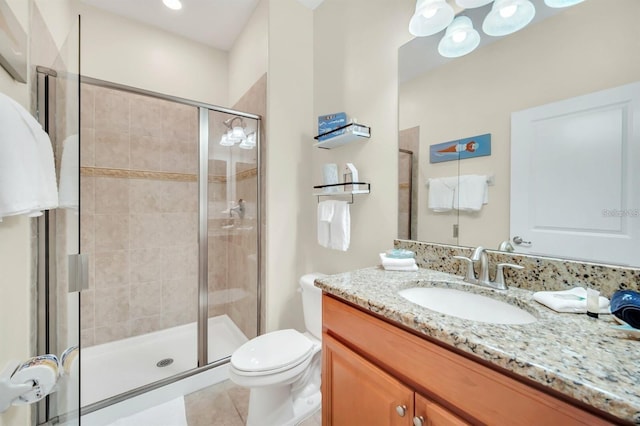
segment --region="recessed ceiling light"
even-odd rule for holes
[[[182,8],[182,4],[180,0],[163,0],[164,5],[169,8],[173,10],[179,10]]]

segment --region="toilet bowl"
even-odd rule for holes
[[[294,426],[317,411],[321,402],[320,387],[321,365],[321,309],[322,291],[314,286],[314,280],[325,275],[314,273],[305,275],[300,280],[306,331],[302,333],[292,329],[274,331],[254,338],[240,347],[232,354],[229,372],[230,380],[239,385],[250,389],[249,409],[246,426],[270,425]]]

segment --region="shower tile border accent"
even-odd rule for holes
[[[504,273],[508,285],[534,291],[552,291],[569,289],[578,286],[587,286],[599,289],[604,296],[609,297],[616,291],[626,289],[640,291],[640,268],[587,262],[488,250],[487,252],[493,275],[497,263],[512,263],[523,266],[524,270],[517,270],[505,269]],[[394,240],[394,247],[406,249],[416,252],[416,261],[419,267],[460,275],[464,275],[464,265],[452,256],[471,256],[473,248],[458,246],[406,240]]]
[[[140,179],[161,180],[170,181],[193,182],[197,181],[197,175],[193,174],[189,174],[165,172],[145,171],[124,169],[89,167],[81,167],[81,176],[90,177],[103,177],[129,179]]]
[[[129,179],[141,179],[186,182],[197,182],[197,174],[190,174],[166,172],[150,171],[135,170],[111,168],[89,167],[84,166],[80,168],[80,176],[89,177],[103,177]],[[236,180],[238,181],[252,178],[257,176],[257,168],[253,168],[236,174]],[[226,176],[209,176],[209,183],[227,183]]]

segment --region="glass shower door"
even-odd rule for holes
[[[118,396],[128,392],[147,389],[153,384],[197,367],[196,328],[198,305],[198,107],[141,93],[114,84],[82,78],[82,139],[85,144],[81,157],[82,233],[82,252],[89,254],[90,270],[89,288],[82,293],[82,405],[89,412],[118,400]]]
[[[209,129],[208,160],[207,224],[208,244],[208,336],[208,357],[209,363],[228,357],[240,345],[258,334],[258,269],[259,256],[258,247],[259,237],[258,168],[259,120],[248,116],[227,112],[209,111],[208,118]]]
[[[37,424],[54,421],[69,425],[78,425],[80,403],[79,356],[80,290],[87,277],[80,257],[79,174],[79,128],[80,124],[79,61],[79,30],[80,24],[79,16],[70,29],[66,40],[51,63],[46,62],[50,67],[38,66],[35,73],[36,111],[37,118],[49,135],[53,147],[58,185],[59,208],[45,212],[38,220],[38,318],[39,332],[37,353],[56,355],[60,362],[57,389],[37,405]],[[52,37],[40,27],[32,36],[32,61],[38,63],[47,56],[34,47],[36,41]],[[32,24],[36,24],[41,17],[35,5],[32,14]]]

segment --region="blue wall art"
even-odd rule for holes
[[[434,163],[464,159],[482,156],[487,156],[491,155],[491,134],[485,134],[476,136],[437,144],[430,146],[430,162]]]

